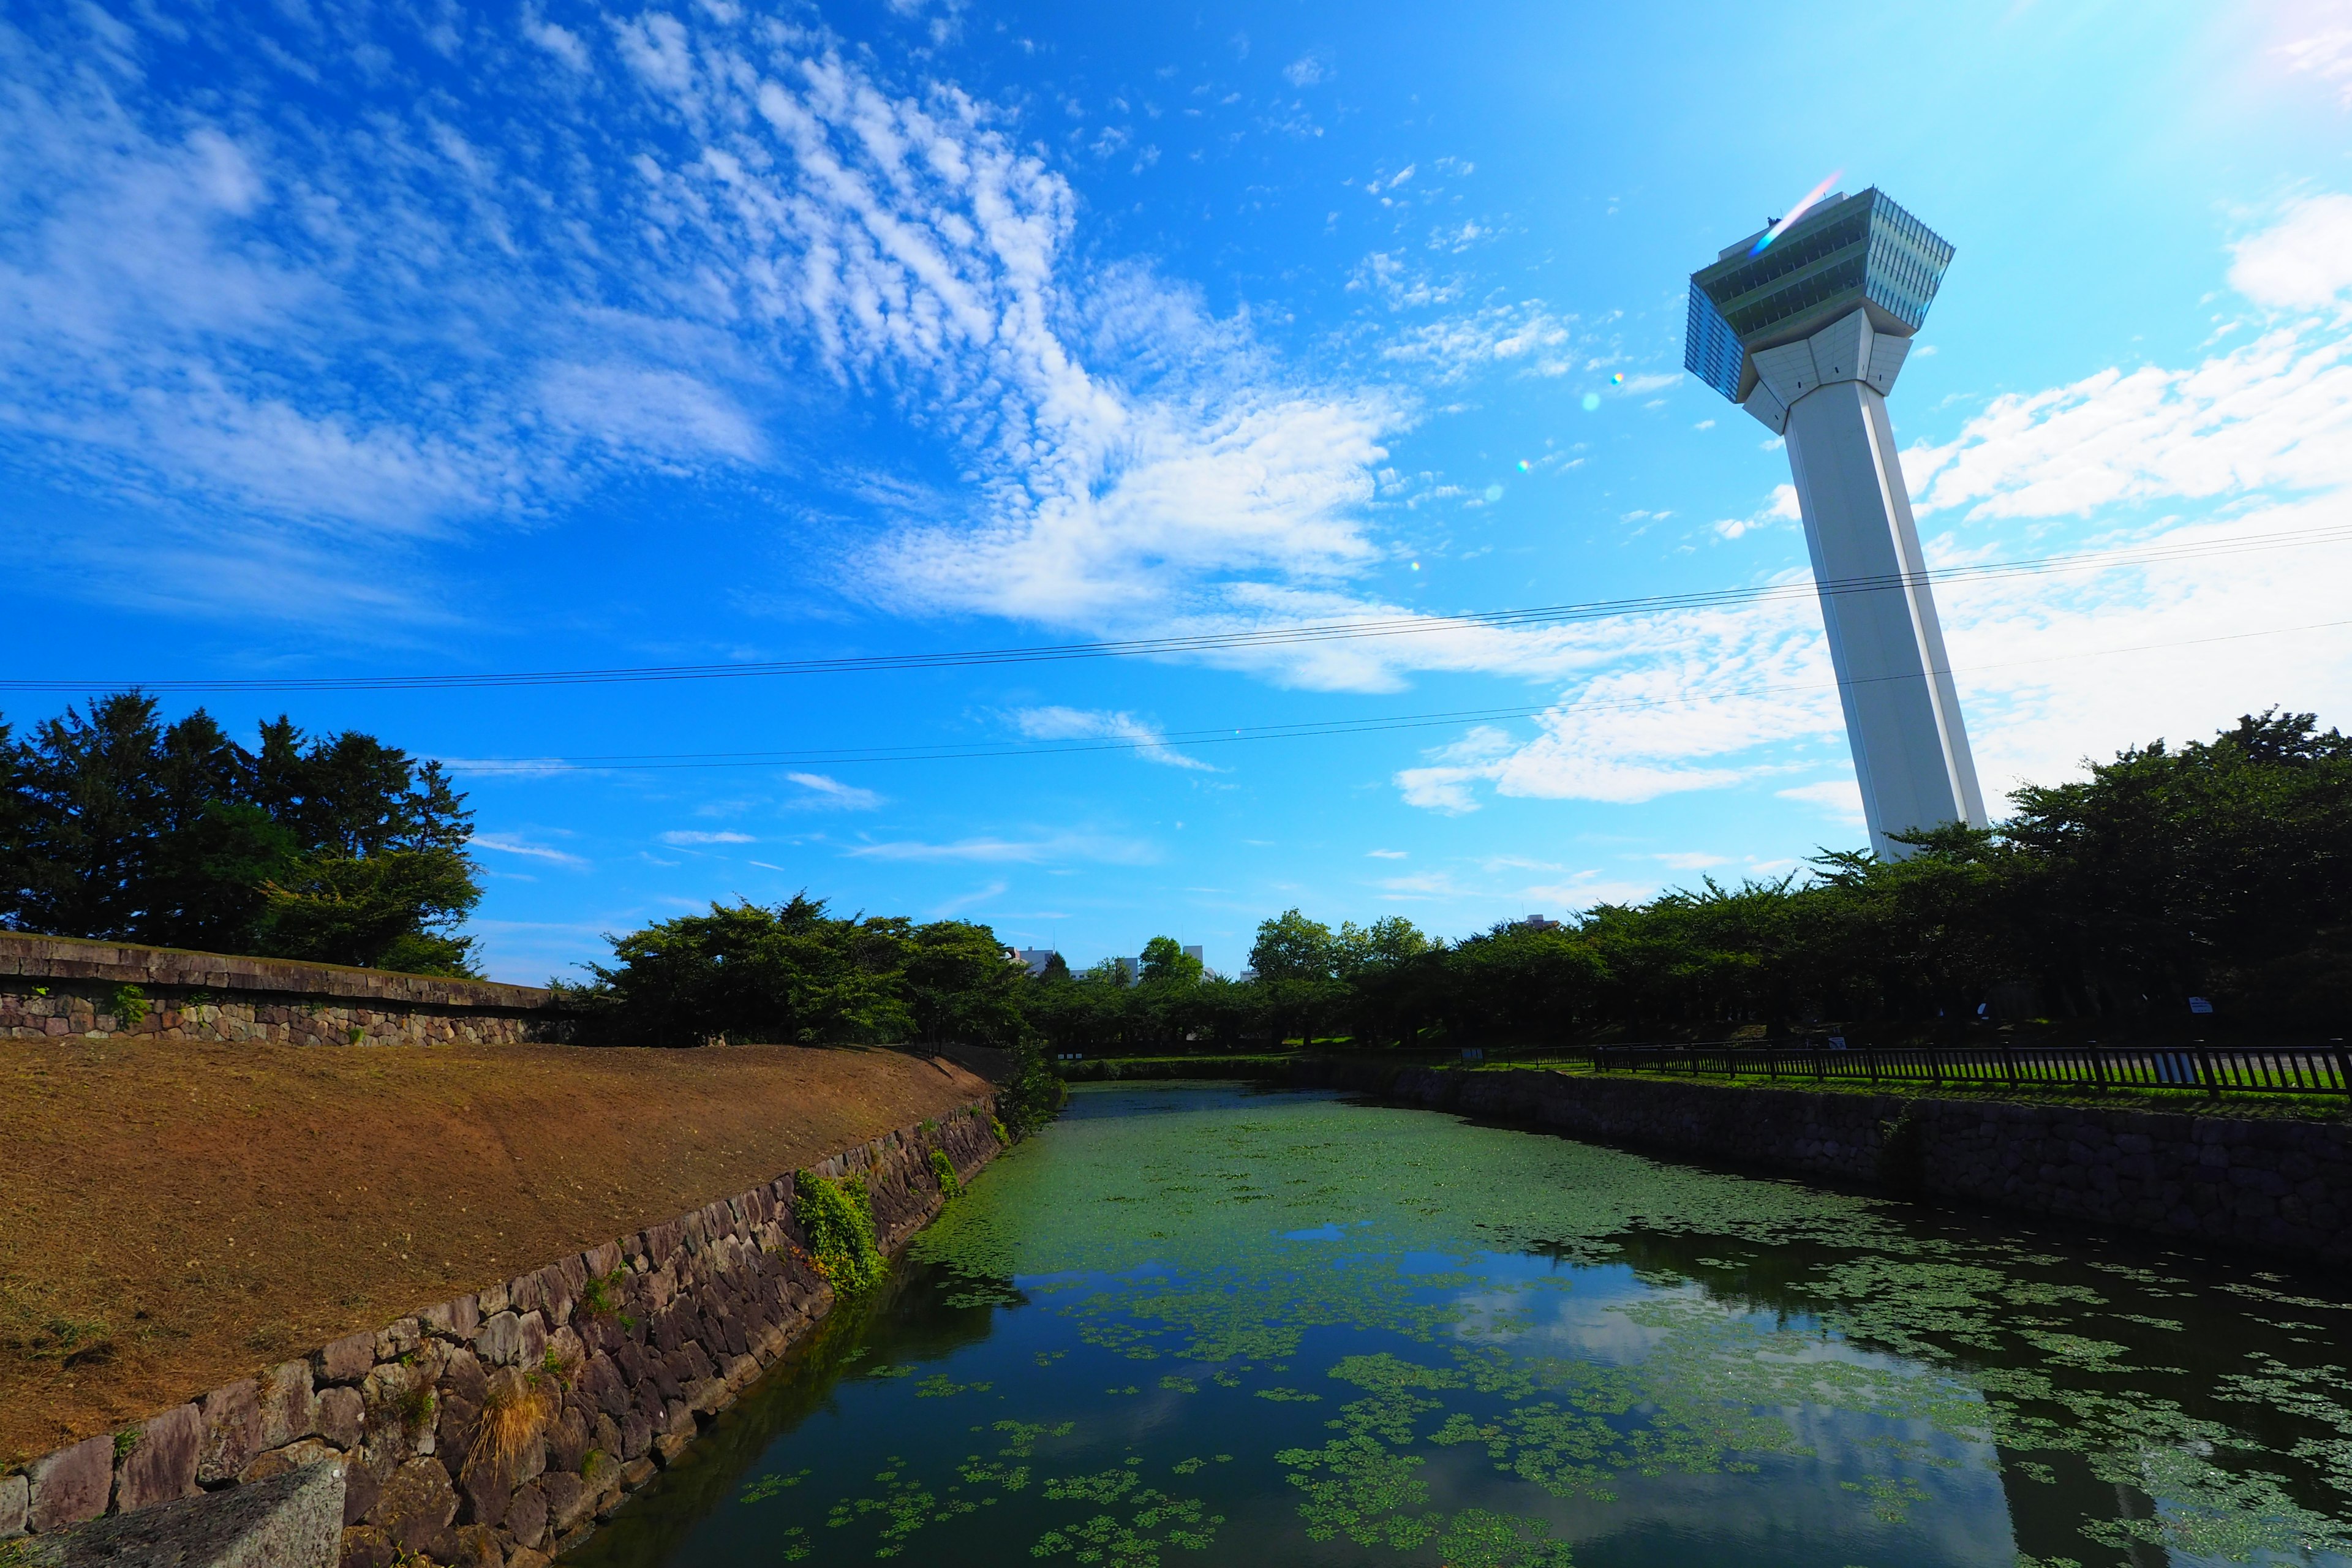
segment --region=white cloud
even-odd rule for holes
[[[2340,105],[2352,109],[2352,26],[2332,26],[2283,45],[2277,51],[2291,71],[2309,74],[2334,86]]]
[[[1295,87],[1303,89],[1322,83],[1335,74],[1327,57],[1318,51],[1304,55],[1285,68],[1281,74]]]
[[[1373,849],[1366,852],[1368,858],[1400,860],[1408,858],[1409,851],[1388,849]]]
[[[1079,834],[1056,834],[1030,838],[979,837],[941,843],[916,840],[869,842],[849,847],[842,852],[851,858],[893,862],[966,862],[1050,865],[1077,861],[1119,865],[1144,864],[1157,858],[1151,847],[1144,842]]]
[[[1160,729],[1123,711],[1081,710],[1062,706],[1020,710],[1012,716],[1020,733],[1031,739],[1110,740],[1131,745],[1144,760],[1185,770],[1215,771],[1208,763],[1168,747]]]
[[[690,458],[711,454],[752,463],[761,457],[766,444],[751,419],[725,395],[688,374],[629,366],[567,364],[550,365],[542,374],[536,398],[541,411],[557,426],[606,444],[650,457]]]
[[[1779,797],[1801,802],[1817,806],[1838,820],[1843,826],[1857,827],[1864,821],[1864,805],[1858,784],[1851,776],[1784,788],[1774,792]]]
[[[510,835],[478,834],[470,837],[469,843],[472,847],[499,853],[542,860],[579,869],[587,869],[591,863],[584,858],[546,846],[535,844]]]
[[[1705,870],[1730,863],[1727,858],[1702,852],[1671,852],[1658,854],[1654,857],[1670,868],[1682,871]]]
[[[997,879],[962,894],[950,897],[933,905],[929,911],[933,919],[945,919],[1002,896],[1010,889],[1009,881]]]
[[[1540,300],[1487,306],[1468,314],[1453,316],[1399,331],[1382,353],[1391,361],[1426,364],[1444,380],[1457,380],[1482,370],[1500,367],[1544,377],[1559,377],[1575,368],[1576,319],[1554,314]]]
[[[1764,508],[1746,518],[1722,520],[1713,525],[1714,532],[1727,540],[1736,540],[1748,533],[1777,525],[1802,523],[1801,512],[1794,485],[1782,484],[1775,487],[1770,500]]]
[[[2294,201],[2277,222],[2235,244],[2229,277],[2231,287],[2259,303],[2291,310],[2323,308],[2336,302],[2352,285],[2352,195],[2325,194]]]
[[[2270,489],[2309,490],[2352,486],[2352,335],[2315,322],[2273,330],[2235,350],[2183,370],[2109,368],[2048,392],[2000,395],[1948,444],[1917,444],[1902,454],[1905,472],[1922,518],[1960,510],[1968,520],[2085,517],[2103,510],[2153,501],[2213,500]]]
[[[588,48],[576,34],[560,26],[545,21],[534,7],[526,6],[521,16],[521,26],[526,37],[575,72],[586,73],[592,68]]]
[[[805,795],[787,804],[805,807],[848,810],[873,810],[885,804],[885,797],[868,789],[845,784],[824,774],[803,772],[790,772],[785,777],[807,792]]]
[[[669,830],[658,835],[660,842],[674,847],[689,847],[751,844],[759,841],[751,836],[731,831]]]

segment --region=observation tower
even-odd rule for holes
[[[1874,850],[1893,858],[1914,852],[1889,835],[1958,821],[1982,827],[1987,816],[1885,404],[1954,252],[1953,247],[1874,188],[1850,197],[1840,192],[1727,247],[1691,279],[1685,366],[1785,440]]]

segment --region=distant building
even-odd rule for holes
[[[1184,955],[1197,963],[1204,963],[1202,945],[1184,945],[1181,950]]]
[[[1011,956],[1023,964],[1032,977],[1042,976],[1057,952],[1052,949],[1028,949],[1008,950]]]
[[[1518,927],[1537,931],[1544,931],[1557,928],[1560,922],[1548,919],[1538,913],[1526,917],[1516,923]]]

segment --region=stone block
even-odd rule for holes
[[[120,1513],[136,1512],[195,1493],[196,1471],[204,1445],[205,1423],[197,1405],[189,1403],[145,1421],[129,1451],[121,1458],[115,1481],[113,1508]]]
[[[477,1403],[453,1392],[444,1392],[436,1401],[433,1451],[453,1476],[461,1475],[479,1426],[480,1408]]]
[[[31,1466],[28,1518],[33,1530],[44,1533],[97,1518],[106,1511],[113,1486],[113,1438],[100,1435],[47,1456]]]
[[[419,1552],[446,1563],[454,1554],[455,1538],[451,1528],[457,1510],[458,1499],[446,1468],[432,1459],[418,1457],[401,1465],[385,1485],[367,1518],[405,1550]]]
[[[58,1568],[329,1568],[340,1558],[342,1467],[329,1462],[253,1485],[196,1495],[85,1524],[44,1545],[41,1560]]]
[[[316,1382],[325,1384],[354,1384],[364,1378],[376,1363],[376,1336],[373,1331],[351,1334],[330,1343],[314,1355]]]
[[[534,1310],[521,1315],[519,1321],[519,1364],[530,1368],[538,1368],[545,1355],[549,1342],[545,1321],[538,1310]]]
[[[0,1541],[13,1539],[26,1532],[30,1494],[30,1479],[21,1472],[0,1477]]]
[[[488,1385],[488,1373],[473,1352],[461,1349],[451,1352],[445,1362],[438,1379],[446,1392],[457,1394],[479,1406],[485,1396]]]
[[[378,1331],[374,1337],[373,1360],[378,1363],[395,1361],[417,1349],[422,1340],[422,1330],[419,1317],[409,1317],[398,1321],[385,1329]]]
[[[474,1340],[474,1350],[481,1362],[489,1365],[501,1366],[518,1364],[521,1359],[523,1344],[521,1317],[511,1311],[500,1311],[484,1321]]]
[[[366,1406],[360,1390],[346,1386],[336,1386],[321,1391],[317,1399],[316,1429],[319,1436],[340,1449],[354,1448],[361,1443],[365,1431]]]
[[[504,1568],[506,1559],[494,1531],[488,1526],[471,1525],[456,1530],[456,1548],[451,1560],[452,1568]]]
[[[349,1483],[348,1467],[341,1466],[342,1455],[317,1437],[306,1437],[291,1444],[265,1451],[249,1461],[236,1478],[241,1486],[248,1486],[322,1463],[335,1463],[345,1471],[344,1487]]]
[[[339,1546],[339,1568],[394,1568],[400,1555],[399,1550],[385,1532],[373,1526],[349,1526],[341,1531]]]
[[[425,1330],[443,1337],[469,1342],[478,1328],[480,1318],[478,1297],[467,1295],[425,1309],[419,1316]]]
[[[310,1434],[315,1429],[316,1404],[310,1366],[306,1361],[284,1363],[262,1374],[258,1390],[260,1428],[257,1442],[260,1450],[275,1449]]]
[[[657,1473],[658,1466],[649,1458],[642,1457],[625,1464],[621,1475],[622,1484],[625,1489],[632,1492],[642,1487]]]
[[[547,1503],[549,1530],[560,1540],[588,1521],[593,1511],[594,1497],[582,1477],[566,1471],[551,1471],[542,1478],[540,1484]]]
[[[535,1481],[515,1489],[504,1513],[504,1528],[518,1546],[526,1549],[536,1549],[547,1539],[548,1508],[543,1489]]]
[[[247,1378],[206,1394],[200,1405],[205,1429],[195,1478],[199,1485],[216,1485],[232,1479],[260,1447],[261,1418],[257,1379]]]

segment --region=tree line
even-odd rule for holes
[[[21,739],[0,720],[0,929],[435,973],[475,974],[473,940],[458,929],[480,898],[477,868],[467,854],[473,817],[441,768],[356,731],[310,737],[284,717],[262,723],[250,749],[234,739],[204,710],[165,725],[153,698],[131,690],[41,721]]]
[[[1237,1049],[1339,1037],[1369,1047],[1703,1035],[1749,1024],[1786,1032],[1825,1021],[1910,1020],[2024,1012],[2074,1016],[2180,1015],[2192,995],[2243,1017],[2339,1026],[2352,1005],[2352,741],[2308,715],[2271,710],[2200,742],[2130,748],[2073,784],[2020,788],[2006,820],[1988,831],[1955,826],[1907,837],[1907,858],[1827,851],[1797,874],[1671,891],[1642,903],[1604,904],[1553,926],[1506,922],[1455,942],[1424,933],[1402,916],[1334,928],[1292,910],[1259,926],[1246,978],[1216,976],[1165,936],[1147,944],[1136,977],[1110,961],[1075,974],[1057,958],[1032,978],[977,923],[834,916],[805,896],[772,910],[746,905],[658,924],[621,939],[586,993],[627,1038],[686,1044],[707,1038],[954,1040],[1091,1053]]]
[[[2180,1015],[2193,995],[2245,1018],[2340,1026],[2352,1004],[2352,741],[2307,714],[2270,710],[2200,742],[2130,748],[2071,783],[2018,789],[2006,819],[1988,831],[1954,826],[1910,837],[1907,858],[1826,851],[1799,872],[1601,906],[1553,926],[1507,923],[1449,942],[1399,917],[1331,927],[1293,909],[1259,926],[1245,978],[1213,974],[1165,936],[1146,946],[1137,977],[1108,963],[1075,974],[1058,959],[1032,977],[981,923],[838,913],[805,894],[771,908],[740,902],[612,937],[612,960],[564,991],[588,1039],[642,1044],[943,1042],[1084,1051],[1226,1050],[1336,1037],[1374,1047],[1703,1035],[1739,1025],[1793,1031],[1824,1021],[1916,1020],[1993,1011],[2084,1016]],[[241,745],[203,710],[167,726],[152,699],[131,691],[42,722],[20,741],[0,722],[0,924],[9,929],[437,973],[473,973],[472,942],[459,928],[479,897],[468,809],[440,768],[356,731],[309,737],[281,716]]]

